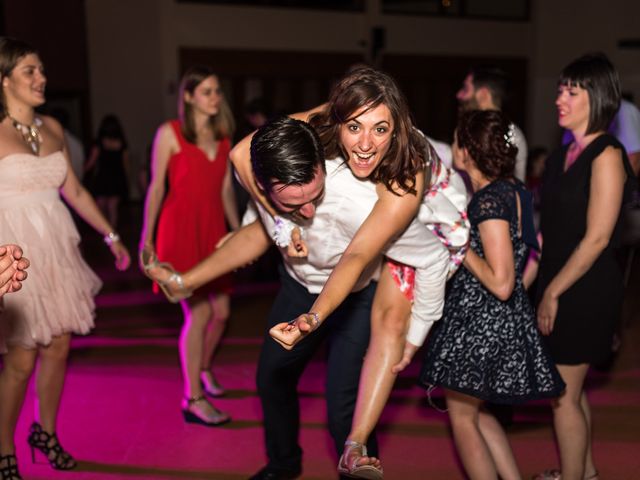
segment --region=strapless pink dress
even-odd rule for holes
[[[61,151],[42,157],[24,153],[12,154],[0,159],[0,244],[14,243],[20,245],[31,264],[28,270],[29,275],[21,290],[4,296],[0,316],[0,351],[5,351],[5,344],[33,348],[51,343],[52,338],[67,333],[87,334],[94,326],[95,308],[94,297],[102,285],[100,280],[85,262],[78,248],[80,237],[69,211],[61,199],[58,190],[64,182],[67,172],[67,163]]]

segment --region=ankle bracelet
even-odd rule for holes
[[[206,400],[206,398],[203,393],[202,395],[190,397],[185,397],[183,398],[187,401],[188,405],[191,405],[200,401],[205,400]]]

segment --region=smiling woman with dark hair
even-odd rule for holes
[[[597,479],[598,475],[591,452],[590,410],[584,390],[584,382],[589,366],[604,361],[609,355],[617,317],[621,311],[623,288],[622,273],[614,255],[620,240],[620,213],[624,198],[631,193],[633,175],[624,147],[606,131],[618,108],[620,101],[620,86],[617,71],[603,54],[589,54],[576,59],[564,68],[559,79],[556,103],[559,125],[571,131],[575,141],[554,151],[547,161],[541,191],[541,230],[543,241],[539,280],[538,324],[541,331],[547,338],[550,351],[567,386],[566,392],[553,403],[554,420],[561,470],[549,470],[537,476],[540,480],[561,478],[565,480]]]

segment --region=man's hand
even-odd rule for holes
[[[315,330],[320,324],[318,315],[310,312],[301,315],[292,321],[280,323],[271,328],[269,332],[272,338],[287,350],[291,350],[295,345],[307,335]]]

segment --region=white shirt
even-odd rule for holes
[[[444,165],[448,168],[452,168],[453,164],[452,152],[452,148],[449,144],[442,142],[436,140],[430,137],[426,136],[427,139],[434,148],[438,156]]]
[[[311,293],[319,293],[357,231],[370,213],[378,199],[375,184],[370,181],[356,178],[341,158],[325,161],[327,171],[324,198],[317,207],[314,217],[304,224],[304,238],[310,255],[305,259],[288,257],[285,247],[280,247],[287,272]],[[421,345],[433,323],[442,316],[446,280],[449,269],[449,252],[443,244],[426,226],[424,220],[433,217],[432,206],[423,203],[417,216],[406,229],[384,252],[391,259],[416,268],[414,296],[408,340],[416,345]],[[377,278],[380,261],[373,261],[362,274],[355,286],[354,291],[360,290]],[[275,222],[268,212],[259,206],[259,215],[268,233],[273,238]]]
[[[65,129],[64,130],[64,135],[72,168],[78,180],[82,181],[83,175],[83,171],[85,160],[84,146],[82,144],[72,133]]]
[[[627,154],[640,152],[640,110],[632,103],[622,99],[619,109],[608,131],[615,136],[625,148]]]
[[[526,140],[523,132],[518,126],[514,124],[514,135],[516,147],[518,148],[515,165],[514,174],[515,177],[525,183],[526,177],[526,169],[527,165],[528,149]]]
[[[307,258],[294,258],[287,256],[286,247],[279,247],[284,259],[285,268],[292,277],[312,294],[320,293],[331,273],[341,258],[351,240],[372,209],[377,197],[374,184],[368,181],[357,180],[341,159],[326,160],[325,194],[321,202],[317,205],[314,217],[306,222],[295,222],[303,226],[304,237],[309,253]],[[357,291],[363,289],[373,280],[378,279],[380,261],[373,261],[361,275],[353,290]],[[270,237],[274,237],[275,221],[265,209],[259,206],[258,213]]]

